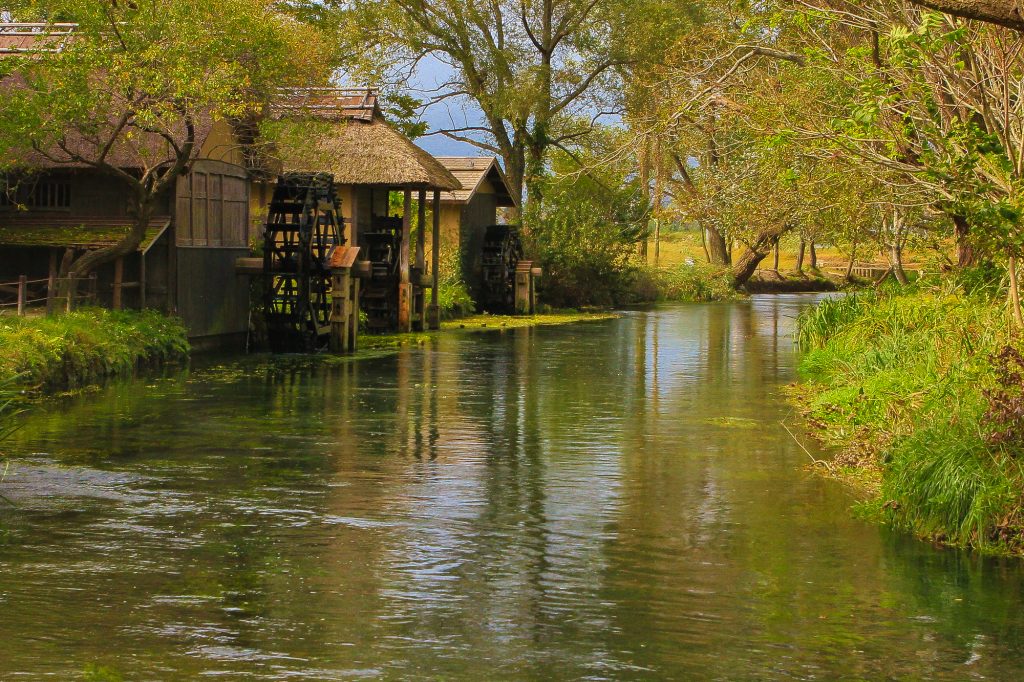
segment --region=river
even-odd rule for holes
[[[1024,675],[1024,576],[1020,563],[941,549],[857,520],[847,489],[807,472],[808,455],[780,423],[794,419],[779,390],[795,378],[794,319],[814,297],[782,294],[723,304],[669,306],[625,313],[620,319],[559,327],[444,335],[394,354],[358,359],[260,358],[204,363],[155,378],[126,382],[33,410],[10,447],[19,457],[0,489],[15,505],[0,503],[0,680],[73,679],[91,670],[93,679],[389,679],[1021,679]]]

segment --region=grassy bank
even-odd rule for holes
[[[917,286],[906,291],[859,294],[827,301],[807,312],[799,320],[799,343],[807,352],[800,367],[807,382],[794,389],[794,397],[822,440],[840,451],[830,466],[834,474],[855,483],[867,494],[861,510],[884,522],[940,542],[998,552],[1024,553],[1022,491],[1024,487],[1024,431],[1020,430],[1021,383],[1024,361],[1017,353],[1018,342],[1010,333],[1001,294],[993,288],[959,283]]]
[[[69,314],[50,317],[0,317],[0,382],[35,390],[56,390],[81,387],[111,376],[131,374],[141,365],[177,360],[187,356],[188,350],[185,329],[179,321],[152,311],[133,312],[86,309]]]

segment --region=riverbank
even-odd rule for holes
[[[66,315],[17,317],[7,316],[0,317],[0,384],[15,386],[27,392],[48,392],[79,388],[116,376],[132,375],[140,367],[186,359],[189,351],[185,328],[178,320],[153,311],[113,311],[101,309],[84,309]]]
[[[1024,486],[1024,436],[1018,416],[1023,402],[1020,379],[1024,366],[1019,340],[1010,331],[1002,296],[995,288],[960,283],[914,286],[903,291],[868,292],[825,301],[800,317],[798,336],[805,353],[799,368],[806,381],[792,388],[791,397],[814,430],[816,436],[839,453],[819,468],[855,486],[866,500],[858,507],[868,517],[938,542],[996,553],[1024,554],[1024,503],[1020,492]]]

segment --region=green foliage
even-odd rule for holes
[[[0,317],[0,346],[5,349],[0,361],[0,380],[43,390],[80,387],[113,375],[131,374],[139,365],[177,360],[186,356],[189,349],[184,326],[177,320],[152,311],[137,312],[86,309],[69,314],[52,317]]]
[[[453,319],[473,314],[475,308],[475,304],[463,279],[461,268],[461,261],[458,250],[452,249],[442,249],[441,256],[438,300],[442,319]]]
[[[800,316],[798,341],[807,352],[800,367],[809,380],[807,406],[810,419],[824,430],[826,439],[847,449],[839,462],[877,469],[880,476],[880,496],[868,505],[895,526],[958,545],[990,549],[1024,549],[1024,511],[1019,491],[1024,484],[1024,474],[1009,447],[993,447],[985,438],[986,389],[995,385],[994,355],[1009,339],[999,290],[992,287],[987,274],[973,274],[937,285],[922,284],[900,292],[874,292],[827,300]]]
[[[0,381],[0,445],[18,429],[16,418],[20,411],[17,408],[16,401],[20,393],[16,388],[14,380],[9,379]],[[0,460],[4,459],[4,453],[0,449]],[[0,471],[0,481],[4,477]]]
[[[733,283],[733,278],[729,269],[702,263],[691,265],[683,264],[668,268],[639,267],[635,269],[635,279],[631,291],[638,302],[703,302],[729,300],[734,298],[738,295]]]
[[[551,175],[544,180],[544,201],[541,207],[534,206],[526,221],[531,227],[527,236],[527,249],[544,269],[545,275],[541,282],[543,300],[556,307],[570,307],[584,305],[608,306],[628,300],[634,278],[633,259],[637,242],[648,235],[648,209],[645,199],[636,182],[612,170],[602,174],[578,168],[575,160],[561,155],[556,160]]]

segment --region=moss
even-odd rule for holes
[[[0,347],[5,348],[0,363],[0,382],[16,382],[20,387],[48,391],[86,386],[111,376],[132,374],[140,365],[161,363],[185,358],[189,350],[185,328],[180,321],[153,311],[132,312],[97,309],[84,309],[70,314],[51,317],[0,317]]]
[[[562,311],[528,316],[518,316],[481,314],[442,322],[442,332],[417,332],[401,334],[362,335],[359,340],[360,351],[373,351],[406,347],[423,344],[434,335],[445,332],[482,332],[541,326],[558,325],[613,319],[618,317],[615,313],[595,312]]]

